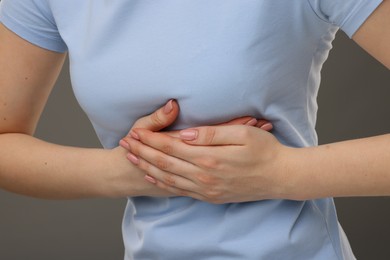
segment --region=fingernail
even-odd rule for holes
[[[119,145],[122,147],[126,149],[130,149],[130,147],[128,143],[122,139],[119,141]]]
[[[130,136],[135,139],[138,140],[140,140],[139,136],[138,135],[138,134],[133,131],[130,131]]]
[[[183,130],[181,131],[180,132],[180,138],[186,140],[191,141],[196,139],[198,134],[198,131],[196,130]]]
[[[260,127],[261,129],[267,131],[271,131],[273,129],[273,125],[271,123],[267,123],[263,125]]]
[[[151,183],[156,184],[157,180],[156,182],[156,179],[149,175],[145,175],[144,178],[146,180]]]
[[[172,105],[173,100],[169,100],[168,102],[164,107],[163,111],[165,114],[169,114],[173,109],[173,103]]]
[[[128,160],[134,164],[137,165],[139,164],[139,160],[138,157],[131,153],[128,153],[127,156]]]
[[[257,123],[258,122],[257,119],[253,118],[246,123],[244,124],[250,126],[255,126]]]

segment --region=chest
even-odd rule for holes
[[[311,61],[311,49],[315,48],[315,37],[302,41],[295,28],[306,28],[306,16],[299,16],[307,7],[303,4],[283,3],[291,7],[277,8],[277,2],[243,0],[187,1],[84,1],[80,4],[80,10],[72,12],[73,20],[57,24],[61,33],[69,49],[72,83],[77,98],[92,121],[107,128],[125,128],[121,121],[128,123],[152,111],[172,98],[177,99],[181,108],[180,127],[214,123],[245,115],[264,116],[269,105],[281,101],[290,95],[297,95],[298,89],[289,89],[288,82],[304,76],[309,69]],[[62,15],[66,15],[66,11],[62,10]]]

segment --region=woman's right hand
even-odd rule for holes
[[[117,170],[119,166],[124,170],[119,172],[127,172],[128,176],[123,176],[122,185],[120,185],[120,193],[114,197],[133,196],[156,196],[160,197],[171,196],[175,196],[144,180],[145,172],[131,165],[126,158],[129,151],[128,144],[121,139],[120,145],[112,150],[116,162],[114,166]],[[151,114],[137,120],[131,129],[138,128],[143,128],[154,132],[163,130],[174,122],[179,114],[179,108],[178,103],[174,100],[170,100],[164,105],[166,106],[160,108]],[[238,118],[217,125],[248,125],[260,128],[269,132],[272,128],[272,124],[265,120],[259,119],[261,120],[248,116]],[[131,178],[132,182],[137,182],[131,185],[133,192],[128,193],[126,184],[130,179],[126,181],[127,177],[130,177],[130,174],[135,174],[140,175],[136,178]],[[178,136],[179,131],[167,131],[166,134],[172,136]]]

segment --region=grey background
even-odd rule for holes
[[[48,201],[24,197],[0,191],[0,260],[41,259],[95,259],[123,259],[123,247],[121,233],[121,220],[126,200],[95,199],[74,201]],[[321,143],[325,143],[386,133],[390,132],[389,112],[390,108],[390,74],[388,70],[373,59],[343,35],[339,33],[330,56],[323,70],[323,82],[319,96],[319,106],[318,131]],[[390,259],[390,198],[344,198],[336,200],[340,221],[348,236],[358,259]],[[70,87],[68,71],[66,65],[50,98],[41,119],[36,136],[52,142],[68,145],[91,147],[100,146],[88,120],[75,101]]]

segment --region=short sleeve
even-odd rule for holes
[[[45,0],[0,0],[0,22],[6,27],[24,39],[32,43],[33,44],[46,49],[58,52],[63,52],[67,51],[67,46],[61,37],[50,9],[49,3]]]
[[[384,0],[308,0],[313,10],[317,15],[321,19],[340,28],[351,38],[354,34],[364,22],[374,11],[380,4]]]

